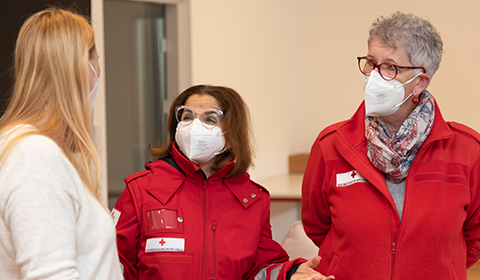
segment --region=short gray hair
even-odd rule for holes
[[[413,66],[424,67],[428,75],[432,77],[439,67],[443,50],[443,44],[440,35],[432,24],[428,21],[411,14],[406,14],[397,11],[397,12],[388,17],[381,16],[374,21],[369,32],[368,47],[374,38],[376,38],[394,48],[397,49],[400,45],[406,48],[409,59]]]

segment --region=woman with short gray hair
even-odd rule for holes
[[[444,121],[436,100],[426,89],[439,66],[444,45],[439,34],[431,23],[414,15],[397,12],[388,17],[380,17],[373,22],[370,32],[367,55],[357,58],[360,72],[365,75],[364,88],[364,100],[351,119],[330,126],[322,131],[313,145],[303,180],[302,217],[306,233],[319,248],[319,254],[322,258],[317,270],[324,275],[334,275],[339,279],[467,279],[466,269],[480,259],[480,134],[465,125]]]

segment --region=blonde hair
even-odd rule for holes
[[[13,138],[0,153],[0,159],[2,163],[17,143],[29,135],[35,134],[45,136],[53,140],[62,150],[65,155],[76,169],[85,187],[98,199],[99,170],[99,158],[93,140],[93,130],[91,116],[91,107],[88,65],[88,60],[95,52],[95,35],[88,21],[82,16],[74,12],[52,7],[37,13],[28,18],[21,28],[16,42],[14,71],[16,76],[12,95],[5,113],[0,120],[0,134],[4,135],[13,128],[20,125],[27,124],[34,126],[36,131],[21,133]]]

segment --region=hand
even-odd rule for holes
[[[298,268],[296,272],[291,276],[291,280],[330,280],[335,279],[334,275],[326,277],[313,269],[318,265],[320,261],[320,257],[316,255],[313,259],[301,264]]]

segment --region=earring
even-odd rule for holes
[[[418,96],[417,98],[414,94],[414,97],[412,99],[412,103],[417,104],[419,101]]]

